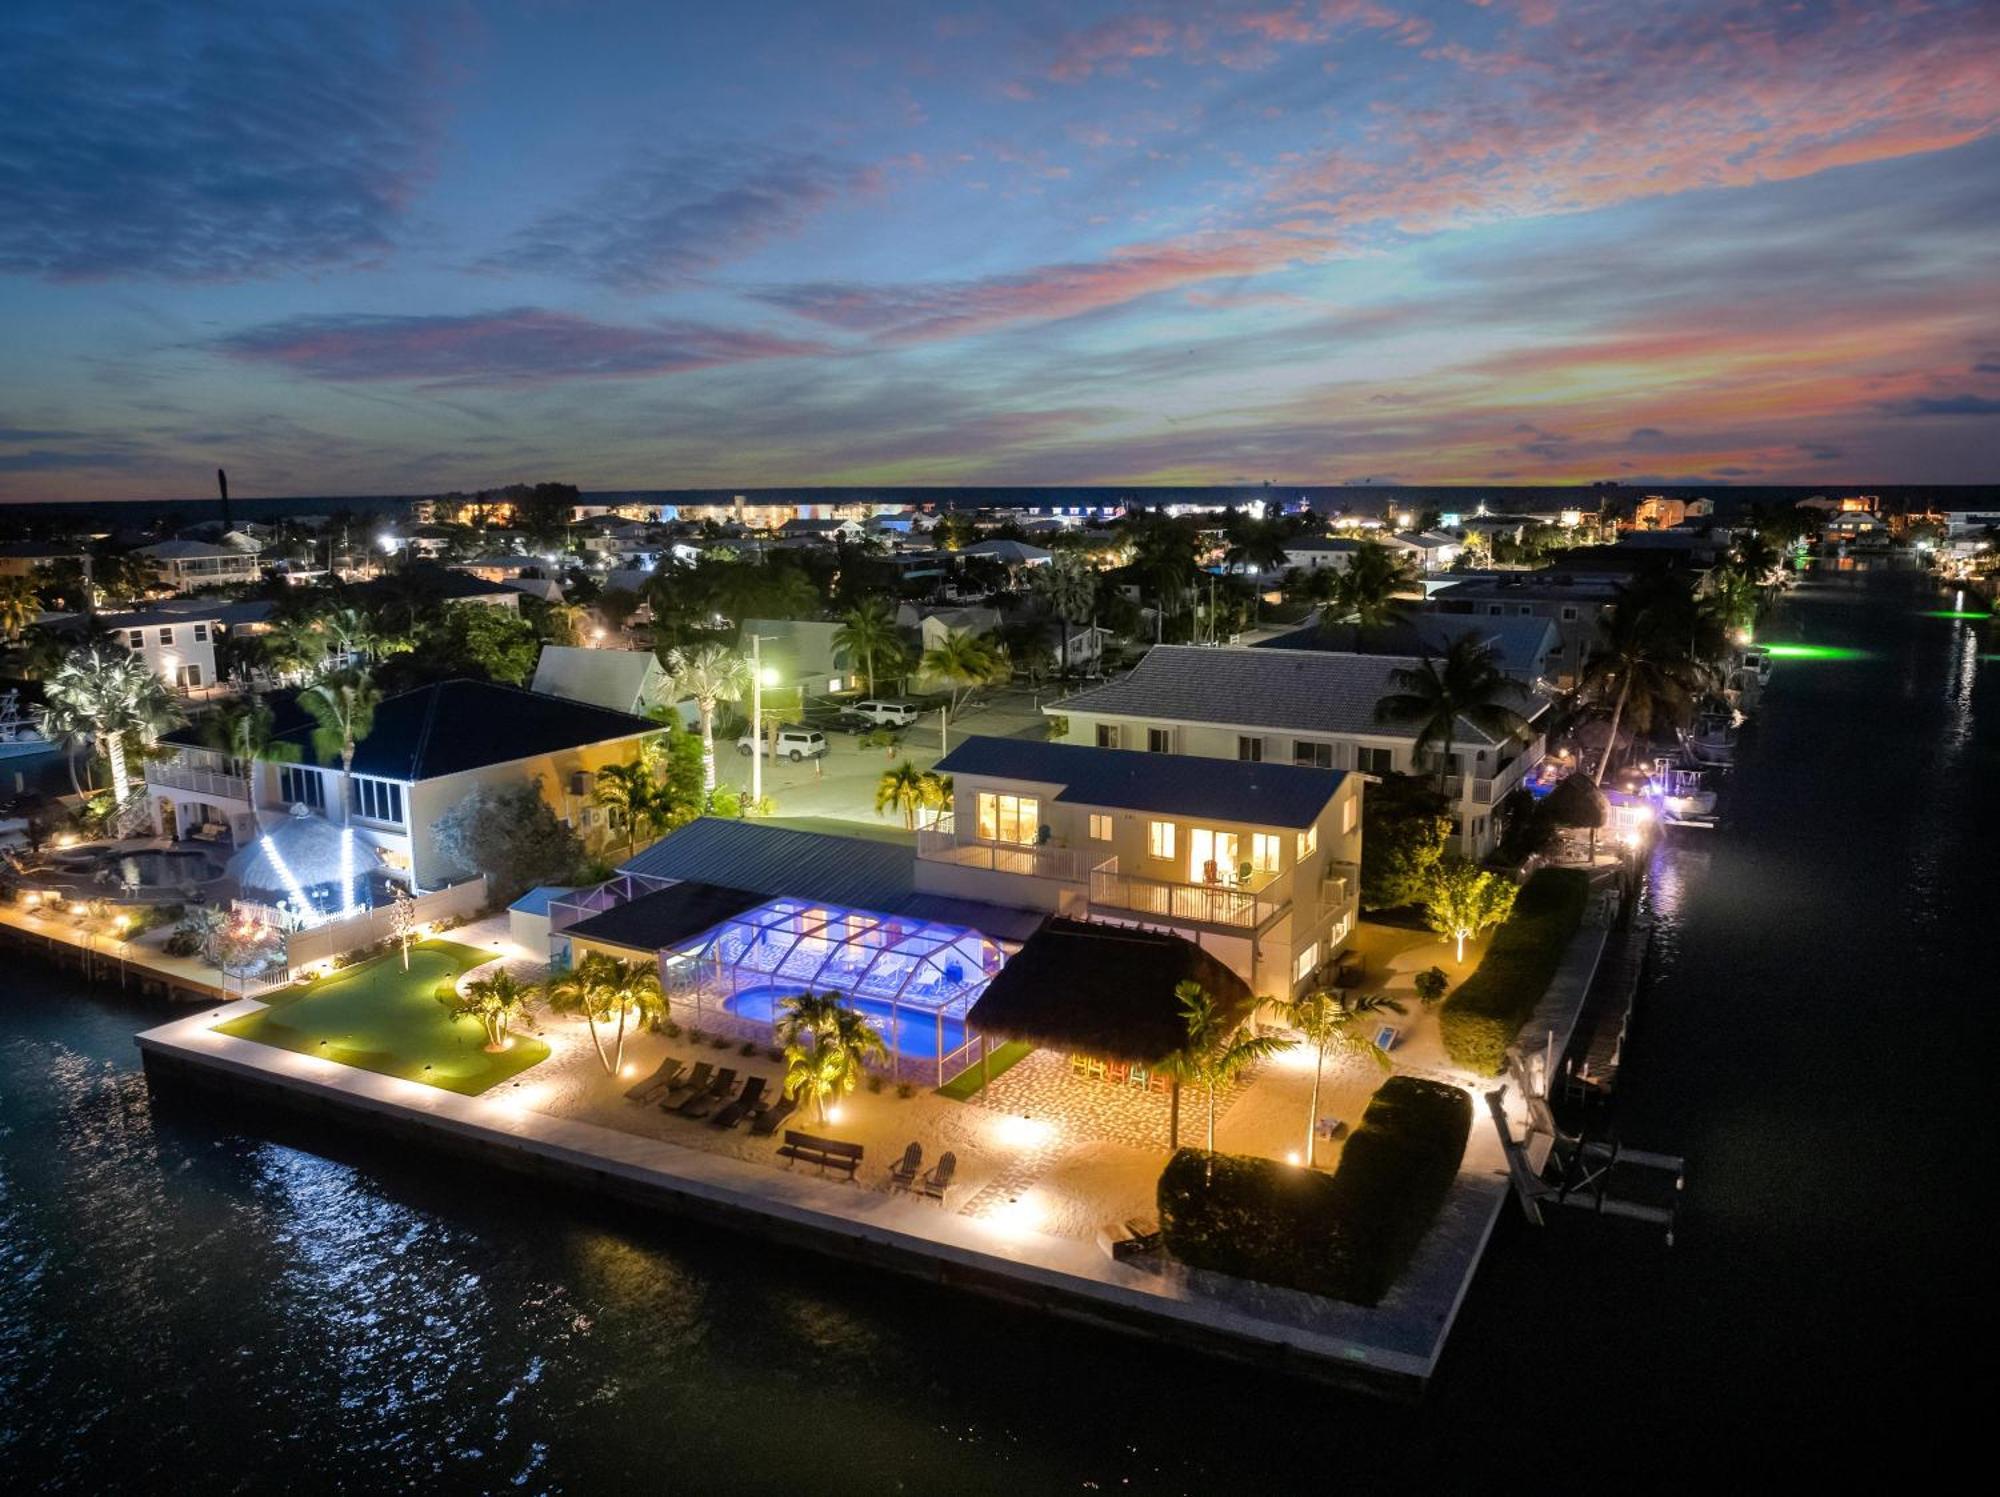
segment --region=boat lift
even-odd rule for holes
[[[1543,1087],[1535,1083],[1536,1063],[1510,1046],[1509,1065],[1527,1106],[1529,1121],[1526,1135],[1516,1140],[1505,1107],[1507,1089],[1504,1085],[1486,1094],[1490,1115],[1500,1138],[1514,1192],[1531,1224],[1544,1226],[1543,1204],[1568,1206],[1664,1227],[1667,1246],[1673,1245],[1676,1222],[1685,1187],[1685,1160],[1680,1156],[1625,1148],[1619,1141],[1563,1132],[1557,1125]],[[1613,1174],[1622,1168],[1672,1174],[1672,1189],[1665,1206],[1612,1194]],[[1546,1141],[1539,1168],[1533,1156],[1538,1139]],[[1554,1179],[1545,1178],[1552,1164]]]

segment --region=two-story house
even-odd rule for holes
[[[1616,575],[1589,575],[1564,571],[1487,574],[1452,583],[1431,594],[1425,611],[1442,615],[1491,621],[1510,618],[1544,620],[1555,625],[1559,643],[1549,662],[1548,680],[1565,690],[1575,687],[1591,654],[1603,638],[1600,623],[1614,605],[1622,578]]]
[[[254,583],[260,579],[262,570],[258,550],[177,538],[138,548],[135,554],[152,565],[164,588],[176,594],[188,594],[202,587]]]
[[[490,683],[461,679],[437,683],[386,698],[375,709],[370,730],[357,745],[348,795],[350,819],[358,838],[374,848],[380,862],[425,890],[468,873],[450,866],[436,846],[435,824],[470,792],[485,786],[536,782],[556,814],[593,842],[605,832],[603,814],[592,802],[595,773],[609,764],[631,762],[659,725],[642,717]],[[341,764],[321,762],[313,750],[311,722],[291,698],[275,698],[274,755],[247,762],[206,746],[194,724],[163,737],[173,757],[146,763],[146,775],[156,830],[163,836],[201,836],[241,847],[256,838],[264,824],[299,806],[330,821],[341,822]]]
[[[267,627],[274,605],[260,601],[237,603],[211,599],[170,599],[143,609],[98,615],[97,622],[143,661],[163,683],[183,692],[213,686],[219,678],[215,649],[229,632],[256,632]]]
[[[1358,908],[1362,778],[1339,771],[1260,761],[1211,762],[1011,738],[973,737],[957,745],[936,767],[954,783],[952,814],[919,833],[916,878],[919,890],[960,899],[1171,932],[1200,946],[1236,972],[1254,993],[1291,997],[1351,935]]]
[[[1418,665],[1420,658],[1298,650],[1156,646],[1125,676],[1044,706],[1044,713],[1062,725],[1063,743],[1204,759],[1291,765],[1373,774],[1436,772],[1436,764],[1416,761],[1416,727],[1377,720],[1377,704],[1398,688],[1391,673]],[[1541,725],[1550,710],[1550,701],[1523,683],[1514,707],[1529,722],[1530,739],[1496,737],[1461,719],[1449,747],[1443,783],[1452,803],[1458,852],[1483,858],[1499,840],[1494,809],[1541,761],[1545,748]]]

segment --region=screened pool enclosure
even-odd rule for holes
[[[804,992],[835,992],[869,1017],[887,1045],[895,1076],[939,1084],[978,1059],[978,1037],[967,1029],[967,1012],[1007,959],[999,945],[972,928],[777,897],[736,915],[671,951],[661,952],[663,982],[676,1003],[691,1009],[693,1024],[771,1043],[786,1000]]]

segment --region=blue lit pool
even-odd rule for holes
[[[896,1053],[911,1059],[935,1059],[939,1056],[940,1020],[934,1012],[907,1005],[900,1009],[900,1033],[893,1019],[891,1004],[877,1000],[847,997],[846,1003],[866,1015],[875,1025],[886,1044]],[[765,986],[743,989],[724,1002],[724,1009],[741,1017],[763,1023],[776,1023],[782,1004],[800,993],[797,987]],[[947,1014],[942,1019],[943,1054],[949,1056],[961,1049],[968,1041],[963,1020]]]

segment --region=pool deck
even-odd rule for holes
[[[1509,1189],[1500,1148],[1479,1104],[1461,1173],[1410,1268],[1381,1306],[1366,1308],[1182,1268],[1115,1263],[1094,1244],[940,1210],[930,1203],[544,1113],[502,1096],[469,1097],[224,1035],[214,1025],[262,1007],[243,999],[147,1031],[137,1038],[149,1077],[356,1121],[398,1137],[681,1215],[1132,1333],[1395,1396],[1415,1397],[1432,1374]],[[1558,1051],[1566,1043],[1604,943],[1605,931],[1588,924],[1573,942],[1524,1038],[1553,1030]]]

